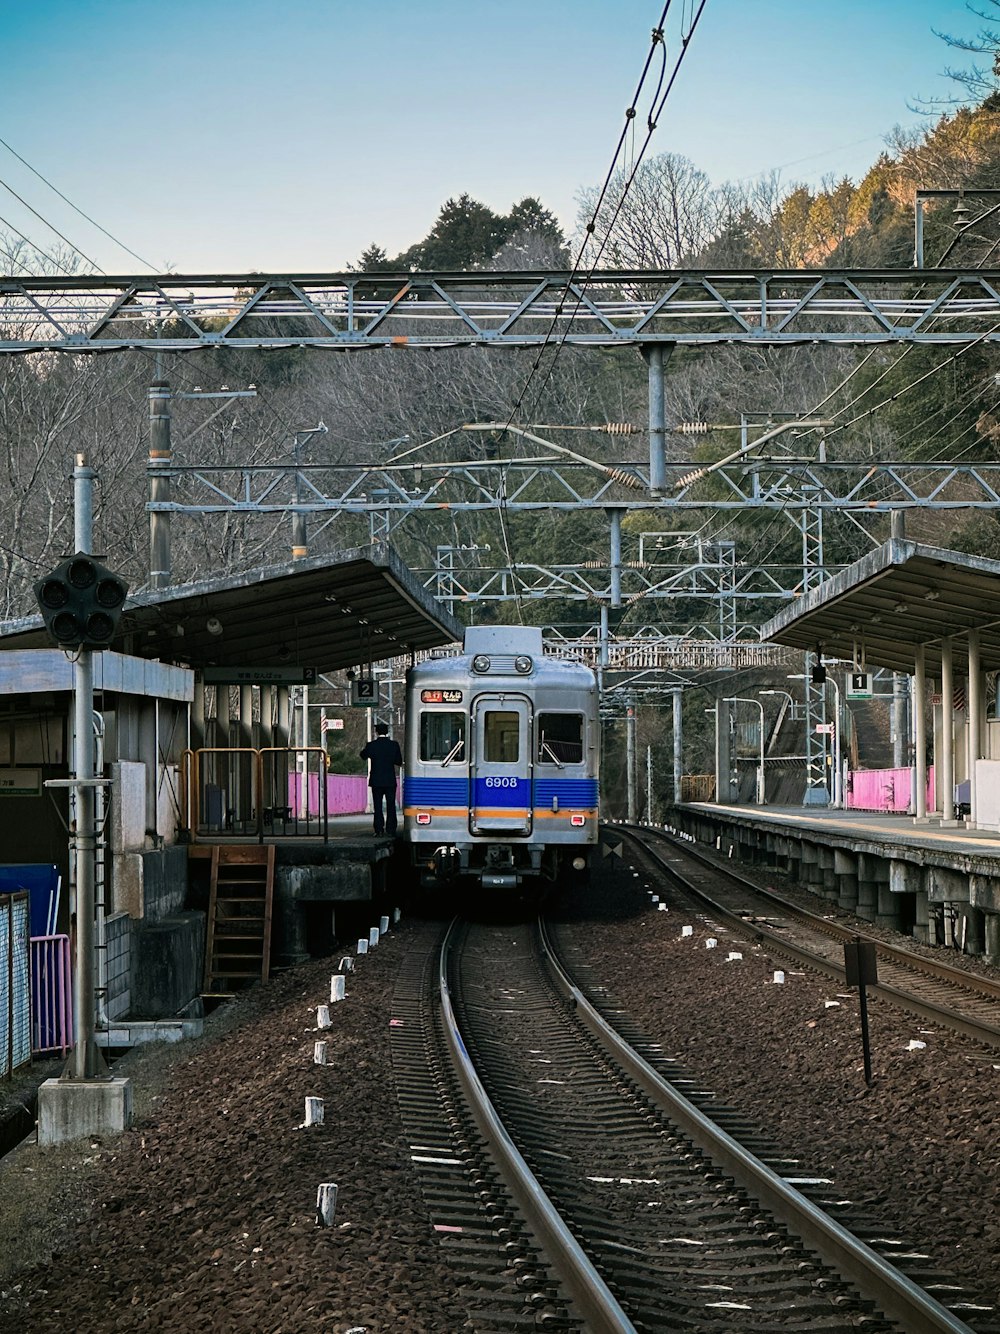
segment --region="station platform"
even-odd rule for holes
[[[963,822],[946,825],[934,817],[918,822],[910,816],[816,807],[782,807],[685,803],[672,808],[672,824],[698,842],[709,844],[741,865],[770,867],[861,918],[911,935],[924,943],[962,949],[1000,963],[1000,832],[970,828]]]
[[[380,901],[392,896],[394,878],[402,876],[404,864],[398,838],[374,834],[371,813],[330,816],[327,822],[328,837],[275,832],[264,835],[263,847],[274,847],[274,877],[273,884],[275,963],[288,966],[310,958],[310,938],[316,929],[311,917],[324,904],[333,912]],[[201,837],[187,845],[190,897],[197,906],[207,908],[211,861],[214,850],[257,848],[262,844],[256,833],[238,834],[222,831]]]
[[[943,825],[940,817],[931,816],[919,821],[909,815],[823,807],[720,805],[712,803],[689,803],[692,807],[704,810],[726,812],[728,817],[768,825],[778,825],[794,829],[824,831],[871,840],[890,846],[895,845],[957,851],[970,855],[1000,858],[1000,831],[974,829],[962,820]]]

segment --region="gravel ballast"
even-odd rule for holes
[[[431,929],[404,919],[347,978],[347,999],[331,1006],[331,1029],[316,1032],[316,1006],[327,1003],[337,958],[309,963],[210,1015],[204,1039],[179,1046],[137,1049],[116,1070],[133,1078],[138,1123],[119,1140],[40,1151],[27,1144],[0,1163],[0,1332],[181,1331],[322,1334],[459,1331],[468,1327],[465,1309],[427,1219],[393,1091],[389,1038],[395,977],[407,951]],[[966,1281],[987,1301],[1000,1302],[1000,1056],[910,1019],[879,1002],[870,1006],[874,1085],[863,1079],[856,995],[791,969],[749,944],[734,942],[695,917],[657,911],[631,869],[605,866],[562,918],[599,977],[653,1038],[706,1081],[721,1101],[740,1107],[812,1173],[826,1175],[875,1222],[920,1242],[936,1263]],[[340,1186],[333,1227],[315,1224],[316,1187],[327,1180]],[[324,1124],[302,1128],[307,1096],[324,1097]],[[329,1042],[329,1066],[312,1064],[316,1039]]]

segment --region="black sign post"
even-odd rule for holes
[[[852,986],[856,985],[859,990],[860,1011],[865,1077],[866,1083],[870,1088],[872,1081],[866,986],[877,984],[877,971],[876,948],[873,942],[862,941],[860,937],[844,943],[845,968],[847,985]]]

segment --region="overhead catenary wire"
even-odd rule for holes
[[[158,272],[158,268],[126,245],[71,200],[19,153],[4,139],[0,137],[0,144],[9,152],[61,199],[78,214],[124,251],[154,272]]]
[[[681,40],[681,49],[662,94],[667,65],[664,28],[672,0],[666,0],[659,21],[652,31],[650,47],[631,102],[626,110],[625,120],[583,241],[580,246],[562,297],[558,300],[549,326],[525,383],[508,417],[508,427],[516,420],[541,368],[545,350],[551,345],[554,331],[581,268],[585,251],[596,229],[596,221],[615,176],[619,161],[637,113],[637,104],[658,48],[663,52],[662,66],[647,122],[647,134],[634,161],[612,220],[612,226],[630,189],[684,58],[691,38],[707,2],[699,0],[697,10]],[[523,617],[515,567],[510,547],[505,511],[505,477],[498,491],[498,510],[504,547],[513,576],[518,613]],[[553,373],[559,353],[566,340],[567,332],[558,341],[544,379],[535,392],[534,405],[538,404],[540,397]],[[576,301],[577,311],[607,242],[607,235],[599,248]]]
[[[4,180],[0,177],[0,185],[30,212],[37,218],[76,253],[101,274],[105,272],[97,262],[91,258],[79,247],[67,237]]]
[[[50,253],[46,251],[4,217],[0,214],[0,223],[28,245],[34,252],[52,264],[67,276],[75,276],[73,270]],[[12,263],[17,263],[27,273],[31,274],[31,267],[12,254],[9,257]]]

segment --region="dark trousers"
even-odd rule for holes
[[[395,834],[397,829],[397,816],[395,800],[396,792],[396,787],[394,782],[391,786],[371,786],[374,814],[373,824],[375,834],[387,833],[391,836]],[[385,812],[383,815],[383,799],[385,803]]]

